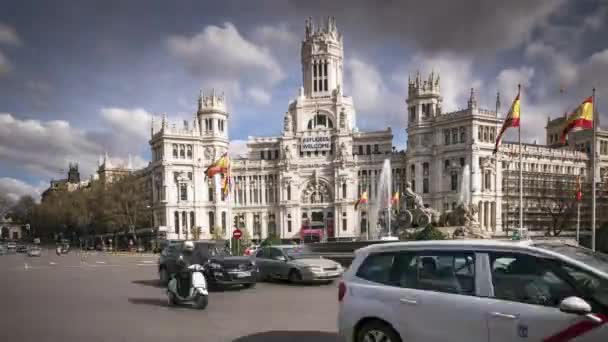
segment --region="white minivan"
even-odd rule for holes
[[[466,342],[569,341],[592,342],[608,341],[608,259],[605,254],[594,253],[587,249],[561,243],[503,242],[488,240],[453,240],[449,241],[426,241],[377,244],[357,250],[352,265],[344,275],[339,287],[339,334],[345,341],[368,342]]]

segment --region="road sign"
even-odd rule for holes
[[[242,236],[242,231],[240,229],[236,228],[233,232],[233,238],[237,239],[237,240],[241,238]]]

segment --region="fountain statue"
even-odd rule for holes
[[[461,185],[458,205],[452,212],[448,213],[447,223],[453,226],[460,226],[453,233],[454,237],[461,238],[466,237],[485,238],[489,237],[481,231],[477,216],[479,210],[476,204],[472,203],[471,196],[470,175],[470,167],[467,163],[463,168],[462,173]]]

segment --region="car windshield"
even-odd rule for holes
[[[566,256],[590,266],[606,273],[608,273],[608,255],[590,250],[585,248],[575,246],[562,244],[548,244],[540,243],[534,245],[534,246],[552,251]]]
[[[287,247],[282,248],[283,252],[291,259],[295,259],[310,258],[312,257],[312,251],[309,247],[305,246],[301,246],[297,245],[299,246]]]

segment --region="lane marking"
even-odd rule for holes
[[[100,264],[106,264],[106,262],[104,261],[98,261],[95,263]]]
[[[146,264],[142,264],[140,263],[135,265],[140,266],[154,266],[156,265],[148,263]]]
[[[55,265],[58,263],[53,262],[49,262],[50,265]]]
[[[151,264],[155,262],[153,261],[144,260],[143,263],[147,264]]]
[[[29,266],[26,262],[24,265],[24,269],[27,270],[29,269]]]

